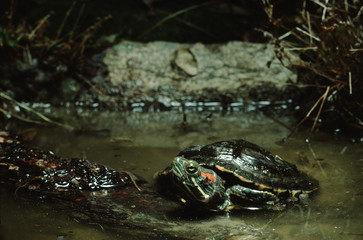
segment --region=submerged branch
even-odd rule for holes
[[[41,113],[17,101],[4,93],[0,92],[0,97],[10,101],[21,108],[36,115],[43,120],[44,120],[43,124],[46,123],[56,125],[71,131],[75,130],[75,127],[72,126],[67,124],[62,123],[52,120]],[[33,120],[27,120],[30,122],[36,123],[39,121]],[[19,116],[13,114],[13,113],[9,113],[15,117],[19,118]]]

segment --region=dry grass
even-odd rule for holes
[[[10,49],[20,56],[24,56],[25,60],[31,65],[33,62],[33,58],[46,59],[49,61],[59,62],[70,65],[81,60],[82,58],[88,42],[105,21],[109,20],[112,16],[108,16],[98,19],[95,24],[91,25],[87,29],[80,31],[78,24],[84,10],[86,3],[79,3],[75,0],[72,1],[69,8],[65,13],[63,19],[54,36],[48,36],[45,31],[51,26],[51,18],[54,13],[50,12],[36,23],[32,25],[25,21],[14,24],[14,13],[16,10],[16,0],[10,0],[10,7],[3,17],[0,27],[0,48],[6,48]],[[67,32],[64,31],[64,27],[69,18],[70,14],[76,9],[76,4],[78,10],[77,17],[73,25],[74,26],[72,30]]]
[[[284,17],[274,17],[274,5],[268,0],[263,0],[265,10],[271,24],[271,29],[266,34],[270,37],[276,48],[277,57],[285,64],[287,60],[290,65],[299,69],[305,69],[315,74],[314,78],[306,79],[299,86],[311,86],[320,90],[321,95],[298,125],[299,126],[315,112],[311,132],[316,128],[318,121],[324,111],[326,105],[333,106],[335,111],[343,118],[346,124],[357,129],[363,130],[363,57],[363,8],[360,0],[345,1],[335,0],[306,0],[302,1],[299,17],[295,19],[293,26],[287,24]]]

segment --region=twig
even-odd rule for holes
[[[38,24],[32,31],[29,35],[29,40],[32,40],[39,28],[42,27],[51,16],[51,13],[48,14],[40,20]]]
[[[103,233],[105,231],[103,226],[99,223],[88,223],[91,225],[95,225],[99,226]]]
[[[211,37],[215,39],[218,39],[218,37],[217,37],[211,33],[207,31],[207,30],[192,23],[188,21],[181,19],[177,17],[175,17],[175,20],[184,24],[189,27],[193,28]],[[157,10],[157,12],[164,14],[170,15],[170,13],[166,12],[167,11]]]
[[[6,116],[10,116],[10,115],[22,121],[31,123],[40,124],[40,125],[45,123],[40,121],[28,119],[20,116],[20,115],[15,114],[5,110],[5,109],[0,108],[0,112],[1,112]]]
[[[208,1],[210,2],[201,3],[203,4],[194,5],[178,11],[165,17],[154,25],[148,29],[138,37],[141,38],[149,33],[161,25],[165,22],[173,18],[174,18],[179,15],[192,10],[209,5],[213,3],[215,3],[215,1]]]
[[[15,0],[11,0],[8,14],[7,19],[8,17],[8,27],[6,28],[11,29],[12,27],[12,22],[15,10]]]
[[[349,79],[348,78],[349,84],[349,93],[351,96],[352,92],[352,79],[351,72],[348,73]]]
[[[73,40],[73,36],[75,35],[76,30],[78,26],[79,21],[83,13],[85,7],[85,3],[82,3],[81,9],[80,9],[77,17],[74,23],[74,25],[69,37],[69,41],[72,41]]]
[[[356,49],[352,48],[350,49],[349,50],[349,51],[354,52],[356,52],[363,51],[363,48],[359,49]]]
[[[110,101],[114,106],[120,110],[120,108],[116,101],[110,96],[105,93],[92,83],[87,79],[81,75],[80,74],[76,74],[77,78],[78,77],[92,88],[96,93]]]
[[[100,27],[106,21],[107,21],[113,17],[110,15],[108,15],[100,19],[94,24],[90,26],[82,32],[75,37],[75,39],[82,38],[80,37],[84,38],[88,35],[91,34]]]
[[[319,48],[317,47],[297,47],[293,48],[284,48],[285,51],[303,51],[312,50],[316,50]]]
[[[330,86],[328,86],[325,92],[321,97],[320,99],[322,99],[321,102],[320,107],[316,116],[312,127],[310,131],[310,135],[312,134],[315,128],[317,121],[320,116],[321,112],[322,109],[326,99],[330,90]]]
[[[317,37],[316,37],[311,33],[307,32],[304,30],[298,27],[296,27],[296,31],[297,30],[305,34],[310,37],[310,40],[312,38],[316,40],[316,41],[320,41],[321,40]]]
[[[277,40],[281,40],[291,35],[291,31],[288,31],[288,32],[284,34],[277,38],[279,39]]]
[[[311,114],[314,110],[319,104],[322,100],[323,102],[320,106],[319,111],[316,117],[310,133],[312,133],[313,130],[316,124],[316,122],[319,116],[320,116],[320,111],[321,113],[322,106],[327,96],[326,96],[327,94],[330,90],[330,86],[328,86],[326,92],[317,100],[313,106],[305,116],[295,127],[286,138],[289,138],[300,126]]]
[[[67,20],[75,5],[77,1],[75,0],[73,0],[72,4],[68,10],[67,11],[64,18],[63,19],[63,20],[56,34],[56,36],[54,40],[55,41],[57,41],[60,36],[61,33]]]
[[[313,34],[311,29],[311,25],[310,14],[309,12],[306,12],[308,26],[310,41],[310,45],[311,45],[313,44],[312,39],[312,37],[311,37]]]
[[[313,156],[313,157],[320,169],[324,177],[325,177],[327,176],[325,172],[320,163],[320,162],[311,146],[310,142],[308,142],[308,146],[310,151]]]
[[[325,0],[325,5],[319,1],[320,0],[313,0],[311,1],[318,5],[322,7],[323,9],[322,15],[321,18],[323,22],[325,19],[326,13],[328,8],[329,10],[330,8],[326,6],[326,5],[328,2],[328,0]]]
[[[69,125],[54,121],[50,119],[44,115],[37,111],[17,101],[9,96],[5,94],[0,92],[0,97],[1,97],[10,101],[29,112],[33,113],[42,119],[46,122],[62,127],[72,131],[73,130],[76,128],[70,125]]]
[[[344,84],[343,82],[338,80],[332,76],[329,75],[317,69],[312,65],[311,64],[306,62],[302,60],[301,60],[295,65],[297,66],[305,68],[311,70],[318,75],[323,77],[331,81],[332,82],[340,84]]]

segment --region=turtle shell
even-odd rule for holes
[[[306,174],[298,170],[296,166],[283,160],[278,156],[274,155],[262,148],[250,142],[240,139],[217,142],[212,144],[190,147],[181,151],[178,155],[190,160],[194,160],[202,166],[206,168],[212,169],[218,173],[226,182],[227,187],[238,184],[244,186],[261,190],[266,190],[274,192],[278,195],[286,191],[286,198],[294,195],[297,193],[309,193],[318,189],[319,184],[317,180]]]

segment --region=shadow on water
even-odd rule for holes
[[[363,211],[362,197],[363,189],[362,180],[363,158],[362,143],[353,143],[347,139],[317,132],[310,143],[305,143],[306,133],[297,133],[281,145],[281,140],[291,132],[282,122],[288,123],[290,119],[279,118],[279,122],[258,113],[229,112],[225,114],[215,113],[188,113],[188,122],[183,124],[183,114],[178,112],[120,113],[99,113],[89,112],[82,115],[82,129],[90,129],[86,131],[68,132],[58,128],[36,128],[37,136],[30,144],[53,152],[58,155],[70,157],[83,157],[89,160],[109,166],[117,170],[128,170],[152,183],[154,173],[165,168],[180,150],[192,145],[209,143],[225,139],[242,138],[255,143],[288,161],[297,165],[299,169],[317,178],[320,183],[320,190],[310,201],[308,206],[297,205],[285,211],[242,211],[230,213],[228,217],[224,214],[185,212],[182,206],[174,213],[177,217],[169,220],[185,223],[185,228],[198,221],[204,224],[216,223],[220,226],[234,224],[251,227],[258,231],[266,231],[274,233],[274,239],[362,239]],[[46,204],[25,203],[8,195],[3,191],[1,195],[0,213],[1,219],[0,238],[5,240],[14,239],[130,239],[127,233],[123,234],[104,231],[101,225],[96,224],[92,226],[82,225]],[[265,239],[272,239],[270,235]]]

